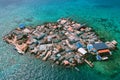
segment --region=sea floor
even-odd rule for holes
[[[108,2],[103,0],[64,0],[60,1],[56,0],[43,0],[45,1],[39,0],[19,0],[21,1],[15,0],[10,0],[6,1],[4,0],[0,0],[0,80],[94,80],[119,80],[120,76],[120,57],[119,59],[120,53],[120,35],[120,9],[119,2],[116,0],[113,2],[109,0]],[[68,18],[68,17],[78,22],[83,23],[87,23],[87,25],[94,28],[101,38],[105,38],[105,40],[113,40],[113,39],[117,40],[118,44],[118,50],[114,51],[112,56],[110,60],[106,61],[102,61],[100,62],[98,61],[94,62],[94,68],[90,68],[88,65],[84,64],[81,66],[77,66],[80,70],[79,72],[77,71],[73,68],[68,69],[61,66],[55,65],[55,63],[53,67],[51,66],[51,62],[45,62],[35,58],[35,57],[28,54],[23,55],[19,55],[14,49],[13,46],[9,45],[4,42],[3,43],[2,37],[13,29],[17,27],[20,23],[24,23],[28,26],[32,26],[34,27],[38,25],[42,24],[46,22],[54,22],[60,18],[62,18],[63,17]],[[100,2],[103,1],[105,2]]]

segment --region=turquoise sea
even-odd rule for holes
[[[120,80],[120,1],[118,0],[0,0],[0,80]],[[100,61],[102,62],[95,61],[94,64],[94,68],[90,68],[88,65],[84,64],[81,66],[77,66],[80,70],[79,72],[72,68],[69,69],[61,66],[56,65],[54,64],[53,68],[51,65],[52,63],[48,61],[49,62],[45,62],[35,58],[36,57],[27,54],[25,55],[19,55],[13,48],[13,46],[6,44],[8,43],[3,42],[2,37],[13,29],[17,27],[20,23],[23,23],[29,26],[34,26],[42,24],[46,22],[54,22],[60,18],[62,18],[63,17],[72,18],[72,19],[81,23],[87,23],[87,25],[94,28],[96,32],[100,35],[101,38],[105,38],[105,40],[112,40],[114,39],[118,41],[118,49],[115,51],[113,51],[113,55],[110,60],[106,61]]]

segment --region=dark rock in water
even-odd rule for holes
[[[111,5],[102,4],[100,5],[95,5],[95,7],[100,8],[113,8],[113,6]]]
[[[18,24],[22,23],[23,19],[21,17],[15,16],[13,22],[17,23]]]
[[[25,18],[24,20],[30,22],[32,22],[33,21],[33,17],[29,18]]]
[[[109,19],[103,18],[101,18],[102,23],[103,22],[105,22]]]
[[[119,75],[119,72],[117,72],[115,73],[110,76],[112,79]]]
[[[19,24],[23,21],[19,20],[15,20],[14,22],[18,24]]]
[[[120,30],[116,28],[113,30],[118,33],[120,33]]]
[[[100,22],[105,22],[109,20],[106,18],[96,18],[95,21]]]

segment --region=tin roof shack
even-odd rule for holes
[[[82,56],[85,56],[87,53],[87,51],[83,48],[79,48],[78,51]]]
[[[93,46],[96,50],[97,51],[96,54],[96,59],[99,60],[107,60],[108,58],[111,54],[110,50],[109,50],[107,45],[105,43],[101,42],[102,43],[97,43],[93,44]]]
[[[83,57],[84,62],[85,62],[91,67],[95,66],[94,65],[92,62],[87,60],[86,57],[88,52],[83,48],[82,47],[78,49],[78,51],[81,57]]]
[[[108,41],[107,40],[106,44],[110,50],[115,50],[115,49],[117,46],[117,41],[114,40],[110,42]]]

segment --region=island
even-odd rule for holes
[[[14,46],[16,51],[21,54],[25,54],[26,53],[34,55],[37,58],[39,58],[44,61],[49,60],[59,65],[70,66],[72,67],[86,63],[91,67],[93,67],[93,61],[91,61],[88,59],[90,55],[90,57],[95,58],[95,60],[101,61],[102,60],[107,60],[112,54],[111,50],[115,50],[116,49],[117,41],[113,40],[114,41],[105,41],[107,42],[102,41],[96,33],[91,27],[87,27],[87,25],[85,24],[81,24],[76,22],[71,19],[67,18],[62,18],[57,21],[58,22],[53,22],[47,23],[34,27],[28,27],[23,24],[21,24],[15,29],[10,32],[3,37],[3,40],[10,44]]]

